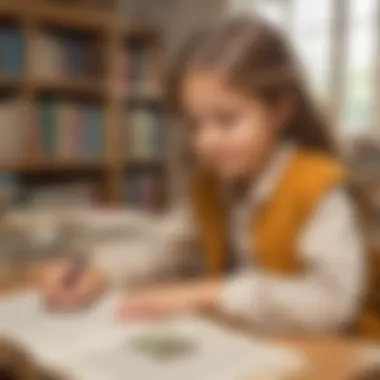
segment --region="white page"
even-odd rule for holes
[[[369,344],[364,347],[360,349],[359,359],[360,363],[360,366],[366,368],[374,366],[379,367],[380,365],[380,344],[378,344],[372,343],[374,344]]]
[[[154,380],[158,379],[173,380],[233,380],[250,374],[261,373],[266,370],[276,368],[291,372],[301,370],[306,363],[303,357],[292,351],[274,347],[260,341],[246,338],[238,334],[222,328],[198,316],[181,316],[165,322],[158,322],[134,324],[121,324],[116,322],[114,317],[117,295],[111,294],[103,298],[94,308],[81,312],[65,314],[50,313],[44,310],[42,301],[37,292],[26,292],[21,295],[0,299],[0,336],[7,335],[15,337],[31,349],[36,356],[48,364],[53,364],[69,371],[76,380],[120,380],[126,376],[141,380]],[[181,358],[165,361],[160,361],[136,351],[132,344],[133,339],[139,335],[163,330],[195,343],[195,350]]]
[[[305,369],[306,361],[304,357],[293,351],[268,345],[264,342],[256,341],[222,328],[198,316],[182,316],[165,324],[147,327],[148,332],[162,329],[175,333],[188,340],[196,342],[196,348],[194,352],[179,359],[160,361],[135,351],[130,343],[139,332],[135,331],[124,337],[119,337],[118,342],[113,342],[108,347],[104,346],[98,351],[94,351],[82,358],[75,366],[74,375],[83,380],[119,380],[122,374],[133,379],[150,380],[162,379],[169,380],[231,380],[244,378],[248,375],[261,374],[269,370],[272,373],[296,373]]]
[[[45,309],[43,299],[37,291],[30,291],[0,299],[0,336],[9,336],[32,348],[36,355],[45,361],[56,363],[67,357],[79,355],[92,347],[102,344],[104,340],[110,339],[124,329],[121,325],[115,323],[114,316],[117,294],[111,294],[105,297],[94,307],[79,312],[63,313],[52,313]]]

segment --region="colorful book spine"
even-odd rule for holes
[[[8,172],[2,171],[4,172],[0,172],[0,197],[1,201],[11,205],[15,204],[17,202],[19,194],[19,189],[20,189],[17,177],[14,173]]]
[[[151,127],[149,139],[150,148],[153,153],[153,155],[158,157],[162,155],[164,146],[164,142],[163,129],[162,120],[160,116],[160,115],[151,110],[150,115],[150,129]]]
[[[45,79],[60,79],[64,73],[64,52],[62,47],[62,43],[58,38],[53,35],[45,33],[40,33],[36,38],[34,45],[34,51],[33,72],[37,77]]]
[[[86,121],[85,108],[82,104],[79,104],[75,105],[75,139],[75,151],[74,155],[78,158],[81,158],[83,155],[83,147],[85,139],[85,130],[86,124],[85,126]]]
[[[88,41],[79,35],[74,37],[60,34],[48,33],[40,33],[34,42],[35,60],[33,63],[33,69],[36,75],[44,79],[59,79],[66,77],[76,78],[85,76],[94,77],[98,75],[100,71],[99,51],[98,46],[91,41]]]
[[[41,126],[40,130],[41,138],[41,147],[44,155],[51,157],[56,155],[57,149],[57,134],[58,130],[56,110],[55,104],[53,102],[49,102],[45,101],[41,106],[40,124]]]
[[[139,204],[139,197],[138,178],[136,174],[137,173],[133,173],[128,175],[125,185],[125,200],[127,205],[131,207],[137,207]]]
[[[66,58],[66,72],[69,76],[74,77],[81,76],[85,74],[85,61],[86,47],[84,41],[78,38],[71,38],[64,41]]]
[[[146,211],[152,211],[156,210],[159,206],[160,202],[159,198],[158,185],[158,178],[155,173],[148,171],[144,170],[140,172],[135,172],[128,175],[125,181],[125,202],[128,207],[137,208],[142,209]]]
[[[81,158],[92,158],[101,156],[103,149],[103,130],[101,110],[98,106],[78,104],[67,102],[50,102],[42,102],[40,109],[40,127],[41,149],[46,156],[58,158],[64,160],[71,160]]]
[[[59,149],[58,154],[59,158],[64,160],[68,160],[73,158],[73,134],[74,114],[72,105],[69,103],[64,103],[57,105],[57,113],[59,128]]]
[[[24,39],[21,33],[18,29],[14,28],[2,28],[0,31],[0,38],[1,60],[1,69],[5,75],[13,77],[17,77],[22,75],[24,70],[25,62],[25,48]]]
[[[0,103],[0,159],[3,163],[8,162],[14,163],[17,162],[23,158],[26,146],[25,121],[26,114],[24,105],[20,100],[14,99],[10,99]]]
[[[152,173],[142,173],[140,178],[141,196],[141,204],[143,209],[149,211],[154,211],[157,205],[156,192],[156,181]]]
[[[162,154],[163,148],[163,129],[161,119],[157,113],[150,109],[138,108],[132,112],[130,120],[130,134],[129,134],[131,142],[131,150],[133,158],[143,159],[146,158],[157,158]]]
[[[99,156],[102,152],[102,142],[103,138],[102,131],[103,131],[102,124],[101,110],[97,107],[90,107],[86,109],[85,116],[86,120],[85,121],[84,146],[84,154],[88,157],[94,157]]]
[[[144,45],[138,44],[130,45],[128,49],[130,64],[131,65],[129,73],[130,75],[129,79],[133,85],[142,85],[147,80],[148,72],[148,54],[147,50]]]

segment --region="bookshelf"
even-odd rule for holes
[[[8,181],[17,182],[21,192],[32,191],[34,186],[39,183],[54,189],[61,182],[71,186],[75,181],[90,178],[96,194],[96,204],[115,207],[132,206],[158,210],[165,203],[166,191],[165,129],[160,88],[162,46],[159,33],[150,27],[124,25],[112,10],[112,1],[13,0],[12,2],[0,0],[0,173],[2,185]]]

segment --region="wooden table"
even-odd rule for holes
[[[274,344],[295,349],[307,358],[307,367],[304,373],[289,376],[285,376],[276,372],[263,374],[262,377],[255,376],[254,380],[283,380],[355,380],[355,375],[360,369],[366,366],[364,353],[368,346],[367,342],[351,341],[336,337],[313,337],[277,336],[264,338]],[[6,285],[0,286],[0,293],[6,293],[12,292],[35,285],[41,274],[41,269],[25,272],[12,282]],[[239,324],[234,323],[213,315],[212,318],[217,320],[217,321],[246,335],[255,335],[252,330]],[[379,357],[378,361],[380,366],[380,345],[379,348]],[[247,373],[247,380],[251,378]]]

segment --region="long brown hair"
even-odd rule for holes
[[[310,95],[304,82],[302,73],[295,55],[283,33],[275,27],[258,17],[237,17],[216,26],[209,26],[193,34],[183,45],[169,74],[168,93],[169,104],[176,113],[180,111],[179,97],[181,84],[186,73],[193,69],[210,69],[215,70],[222,75],[234,86],[247,93],[255,94],[265,101],[273,103],[286,93],[291,93],[296,99],[296,110],[284,129],[284,135],[296,142],[299,146],[320,150],[331,154],[337,152],[329,133],[326,120]]]

